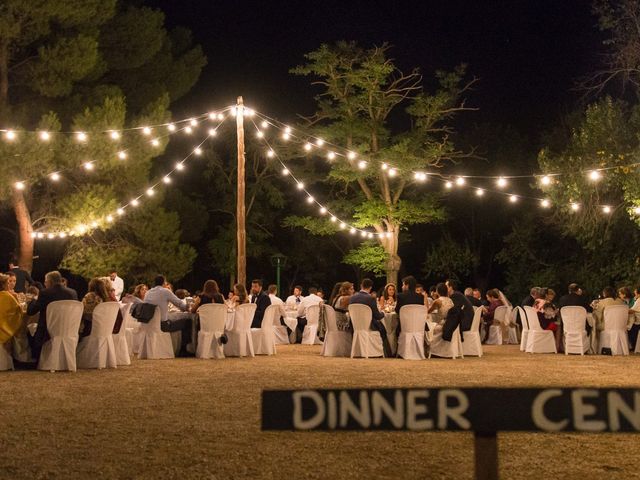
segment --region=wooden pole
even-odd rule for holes
[[[237,162],[237,207],[236,211],[237,229],[237,266],[236,279],[237,283],[242,284],[246,286],[246,232],[245,219],[246,215],[245,198],[245,163],[244,130],[243,122],[244,112],[243,99],[240,95],[237,99],[236,115],[237,133],[237,151],[238,155]]]
[[[475,471],[475,480],[498,480],[498,457],[497,432],[474,432]]]

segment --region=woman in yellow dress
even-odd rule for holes
[[[20,329],[22,325],[22,319],[23,313],[20,304],[14,295],[8,290],[9,276],[0,273],[0,344],[3,348],[7,348],[12,338]]]

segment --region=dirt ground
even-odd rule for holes
[[[134,360],[132,366],[110,370],[55,373],[32,371],[0,372],[0,479],[100,478],[181,479],[384,479],[473,479],[473,442],[471,433],[413,433],[391,432],[316,433],[260,432],[260,392],[266,388],[350,387],[531,386],[640,386],[640,355],[627,357],[528,355],[511,346],[486,347],[484,358],[438,359],[417,362],[403,360],[320,358],[318,346],[279,346],[277,356],[250,359],[200,360],[192,358],[150,361]],[[503,479],[577,478],[584,479],[640,479],[640,435],[537,434],[503,433],[499,435],[500,474]]]

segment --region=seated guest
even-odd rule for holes
[[[245,286],[242,284],[235,284],[232,292],[230,292],[229,300],[227,304],[232,308],[236,308],[240,305],[244,304],[249,303],[248,295]]]
[[[302,297],[302,287],[300,286],[295,286],[293,290],[293,294],[288,297],[285,302],[287,306],[292,307],[298,307],[304,297]]]
[[[149,288],[144,284],[139,284],[133,288],[131,293],[127,293],[124,297],[122,301],[124,303],[142,303]]]
[[[304,329],[307,324],[306,316],[308,307],[315,305],[321,304],[323,301],[323,299],[317,295],[317,289],[314,287],[310,287],[308,291],[309,291],[309,295],[303,298],[298,305],[297,312],[297,317],[298,322],[297,329],[297,335],[296,342],[301,344]]]
[[[336,313],[336,322],[338,330],[347,331],[352,331],[352,326],[348,316],[348,307],[351,296],[355,293],[354,287],[351,282],[341,282],[339,290],[334,299],[332,306]]]
[[[217,282],[214,280],[206,280],[203,286],[203,289],[200,295],[196,296],[194,303],[193,303],[191,311],[195,313],[201,305],[216,303],[219,304],[224,304],[225,302],[224,298],[220,292]]]
[[[378,302],[380,310],[384,312],[391,312],[395,311],[397,301],[396,290],[396,285],[393,283],[388,283],[384,288],[383,292]]]
[[[325,299],[325,295],[323,289],[319,287],[317,289],[316,295],[323,299],[323,300]]]
[[[402,279],[402,291],[397,296],[395,311],[399,314],[402,307],[406,305],[424,305],[427,303],[426,298],[423,294],[418,293],[416,286],[416,279],[412,276],[407,276]],[[399,336],[401,332],[401,325],[399,321],[396,330],[396,334]],[[425,322],[425,330],[428,329]]]
[[[87,294],[82,298],[83,308],[83,313],[79,331],[81,337],[87,336],[90,334],[92,327],[92,317],[94,309],[98,304],[112,300],[109,294],[107,286],[102,278],[94,278],[89,282]]]
[[[538,313],[542,313],[544,309],[544,305],[547,303],[546,298],[548,289],[544,288],[538,288],[537,291],[537,297],[534,302],[533,307]]]
[[[7,273],[12,273],[16,278],[16,284],[13,290],[17,293],[24,293],[27,285],[34,285],[35,283],[30,274],[19,266],[16,256],[12,255],[12,256],[9,262],[9,268]]]
[[[267,292],[272,304],[275,305],[284,305],[284,301],[277,296],[278,290],[277,286],[278,285],[272,284],[268,286],[268,288]]]
[[[63,286],[63,278],[59,271],[53,271],[45,274],[45,289],[41,290],[37,298],[29,303],[27,310],[27,315],[31,316],[40,313],[36,330],[33,336],[29,339],[33,358],[37,361],[39,359],[42,347],[49,338],[46,322],[46,313],[48,305],[52,302],[60,300],[77,300],[78,296],[75,290]]]
[[[630,348],[634,351],[636,344],[637,340],[640,329],[640,287],[635,287],[634,292],[634,300],[633,305],[629,312],[629,320],[627,326]]]
[[[591,314],[592,309],[586,296],[582,294],[582,291],[576,283],[571,283],[568,287],[568,294],[561,296],[558,301],[557,306],[561,319],[561,311],[563,307],[572,306],[579,306],[585,308],[586,312]],[[587,321],[585,323],[585,329],[588,335],[590,333],[592,328]]]
[[[17,278],[15,274],[11,270],[5,274],[8,277],[7,282],[6,291],[15,297],[19,302],[24,301],[24,294],[22,294],[22,300],[20,298],[19,294],[15,290],[17,282]]]
[[[154,287],[149,290],[145,296],[144,302],[154,305],[160,310],[161,328],[164,332],[182,331],[182,352],[191,341],[192,318],[187,315],[180,318],[169,318],[169,304],[173,304],[182,312],[186,312],[188,309],[186,302],[178,298],[170,289],[166,287],[167,283],[163,275],[157,275],[154,280]]]
[[[540,289],[537,287],[532,287],[530,291],[530,294],[522,300],[521,305],[522,307],[526,306],[530,306],[533,307],[536,301],[540,296]]]
[[[271,301],[268,295],[262,290],[263,284],[261,279],[253,279],[251,285],[251,297],[250,302],[257,305],[252,323],[251,328],[261,328],[262,321],[266,310],[271,304]]]
[[[473,319],[474,313],[473,305],[470,302],[463,294],[463,293],[457,290],[457,285],[456,281],[452,279],[448,279],[445,283],[448,289],[448,296],[452,301],[455,307],[458,307],[462,313],[462,319],[460,323],[460,332],[466,331],[470,330]]]
[[[618,305],[624,305],[624,302],[619,298],[617,298],[615,288],[608,286],[603,289],[602,295],[602,299],[600,299],[594,309],[593,313],[596,323],[596,329],[600,331],[604,330],[604,310],[607,306]]]
[[[429,308],[427,312],[432,313],[437,312],[440,320],[443,323],[446,318],[448,312],[454,305],[452,300],[448,296],[448,288],[445,283],[440,283],[436,285],[436,291],[437,297]]]
[[[463,291],[465,296],[474,307],[480,307],[482,306],[482,302],[475,296],[474,295],[474,291],[472,288],[468,287]]]
[[[486,297],[489,303],[488,307],[483,307],[483,311],[482,316],[485,326],[485,341],[489,336],[489,328],[493,325],[498,323],[494,320],[495,310],[499,307],[504,305],[499,297],[499,293],[497,289],[491,289],[486,293]]]
[[[624,286],[618,289],[618,296],[624,303],[626,305],[630,308],[633,307],[634,301],[634,296],[630,288],[626,286]]]
[[[23,313],[19,303],[15,296],[8,290],[9,286],[9,275],[0,274],[0,348],[4,348],[4,344],[10,341],[13,336],[19,331],[22,325],[22,321]]]
[[[545,296],[546,303],[550,303],[555,306],[556,294],[556,293],[553,289],[549,288],[547,288],[546,293],[546,298]]]
[[[333,306],[338,295],[341,287],[344,282],[336,282],[329,296],[329,299],[327,303],[328,304]]]
[[[364,278],[361,283],[359,292],[355,293],[350,297],[349,304],[363,304],[369,306],[372,312],[372,319],[370,329],[379,332],[382,339],[384,354],[384,356],[390,358],[392,355],[392,351],[388,340],[386,328],[385,327],[381,320],[384,318],[384,313],[378,310],[375,299],[370,295],[373,287],[373,283],[369,278]]]

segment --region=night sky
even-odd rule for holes
[[[463,61],[469,65],[469,73],[481,79],[469,100],[480,111],[466,114],[464,122],[479,123],[488,122],[512,125],[535,142],[541,130],[551,127],[560,115],[574,108],[581,93],[574,90],[576,79],[597,68],[602,47],[590,1],[564,0],[504,1],[361,1],[271,2],[172,0],[148,0],[146,4],[161,8],[166,14],[167,26],[184,25],[192,30],[196,41],[202,45],[209,63],[195,88],[173,107],[176,114],[190,114],[233,103],[237,94],[243,94],[246,103],[283,121],[292,121],[296,114],[309,114],[314,110],[313,93],[309,79],[288,74],[289,69],[303,61],[303,55],[322,44],[342,40],[355,40],[365,47],[388,42],[393,45],[392,56],[403,70],[419,66],[427,85],[432,84],[434,69],[450,69]]]

